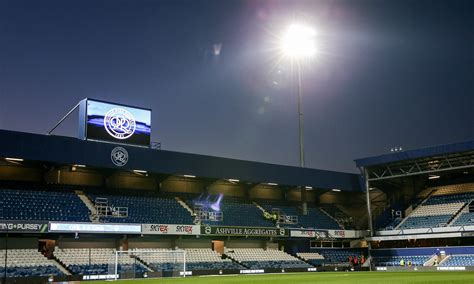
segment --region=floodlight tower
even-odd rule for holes
[[[299,136],[299,153],[300,167],[305,168],[304,142],[303,120],[302,97],[302,63],[306,60],[308,60],[314,56],[316,52],[316,33],[314,29],[308,26],[300,24],[292,24],[287,29],[281,38],[280,48],[283,56],[288,58],[296,65],[297,79],[298,114]],[[300,186],[301,191],[302,207],[303,215],[307,215],[306,188],[305,186]]]

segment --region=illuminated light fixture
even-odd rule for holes
[[[182,175],[186,178],[196,178],[196,176],[194,175]]]
[[[316,31],[310,27],[300,24],[291,24],[285,32],[281,39],[280,47],[283,54],[288,57],[295,59],[299,59],[311,57],[316,53]]]
[[[279,186],[277,185],[279,184],[270,182],[268,183],[267,184],[267,185],[274,186]]]
[[[87,166],[85,165],[79,164],[75,164],[72,166],[77,167],[85,168]]]
[[[138,173],[145,174],[148,172],[144,170],[133,170],[134,173]]]
[[[438,175],[429,175],[428,179],[432,180],[433,179],[438,179],[441,177]]]
[[[18,158],[5,158],[5,160],[10,161],[20,162],[24,161],[24,159]]]
[[[314,188],[310,186],[306,186],[305,189],[307,190],[311,190]]]
[[[241,180],[237,179],[228,179],[229,182],[233,183],[237,183]]]
[[[371,191],[377,188],[371,187],[368,189]]]
[[[335,192],[339,192],[342,190],[338,189],[334,188],[335,189],[331,189],[331,191]]]

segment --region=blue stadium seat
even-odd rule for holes
[[[75,193],[70,191],[42,191],[7,189],[0,189],[0,219],[7,220],[22,220],[67,221],[90,222],[88,209]]]
[[[190,213],[185,209],[173,198],[168,198],[144,196],[109,195],[105,194],[89,194],[90,199],[94,201],[96,197],[103,198],[107,198],[109,206],[120,207],[128,207],[128,217],[101,217],[101,221],[112,223],[152,223],[175,224],[193,224],[193,219]]]

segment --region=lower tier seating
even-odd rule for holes
[[[190,249],[185,249],[186,253],[186,270],[210,270],[233,269],[242,269],[245,268],[229,259],[222,259],[220,255],[211,249],[205,248],[192,248]],[[182,253],[177,253],[176,251],[163,249],[146,249],[148,252],[142,252],[139,250],[134,250],[134,253],[150,267],[155,271],[170,271],[183,269],[183,257]]]
[[[373,262],[377,266],[400,266],[400,261],[403,259],[405,266],[408,266],[410,262],[412,266],[421,266],[431,258],[431,256],[380,256],[376,257],[373,257]]]
[[[324,261],[324,256],[318,253],[298,253],[297,256],[298,256],[306,261],[311,264],[315,266],[320,266]]]
[[[349,261],[349,257],[355,257],[359,258],[363,255],[366,256],[366,253],[361,250],[353,249],[319,249],[315,251],[322,255],[325,259],[324,263],[329,264],[347,264]]]
[[[451,255],[447,260],[440,264],[440,266],[474,266],[474,255],[472,254],[470,255]]]
[[[9,249],[7,253],[7,262],[6,273],[7,277],[35,277],[40,276],[63,275],[63,273],[55,266],[53,261],[48,259],[41,254],[38,250],[32,249]],[[4,261],[5,257],[5,250],[0,250],[0,256]],[[1,265],[0,270],[1,275],[4,275],[5,271],[4,265]]]
[[[275,268],[279,269],[290,268],[310,268],[311,266],[303,261],[284,252],[279,250],[271,249],[266,250],[261,248],[235,248],[227,249],[225,253],[229,256],[238,261],[250,269],[256,269]]]
[[[93,248],[89,249],[85,248],[75,249],[65,248],[67,249],[56,248],[54,254],[73,274],[88,275],[101,275],[114,273],[115,257],[115,253],[114,249],[106,248]],[[119,255],[118,264],[118,269],[119,273],[132,272],[144,272],[148,271],[142,264],[130,255]]]

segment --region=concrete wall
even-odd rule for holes
[[[111,176],[106,179],[106,184],[108,188],[116,188],[135,189],[154,190],[158,190],[158,184],[154,178],[146,176],[136,174],[132,173],[120,173]]]
[[[104,181],[102,175],[92,170],[77,167],[75,171],[71,171],[71,167],[64,167],[48,171],[45,175],[45,183],[74,185],[93,186],[99,187],[104,185]]]
[[[258,185],[254,187],[249,191],[250,198],[257,199],[266,199],[279,200],[283,198],[282,190],[271,186],[262,185]]]
[[[204,184],[193,179],[189,178],[188,179],[176,177],[170,177],[161,182],[161,191],[168,192],[173,192],[194,193],[199,194],[203,192],[204,190]]]
[[[43,174],[42,169],[36,168],[21,167],[14,165],[9,165],[8,163],[4,165],[0,165],[0,180],[11,180],[22,181],[35,182],[39,182],[43,180]]]
[[[247,193],[246,194],[246,189],[238,184],[234,184],[224,181],[218,181],[209,186],[207,192],[211,194],[224,194],[224,196],[229,196],[245,198]]]

